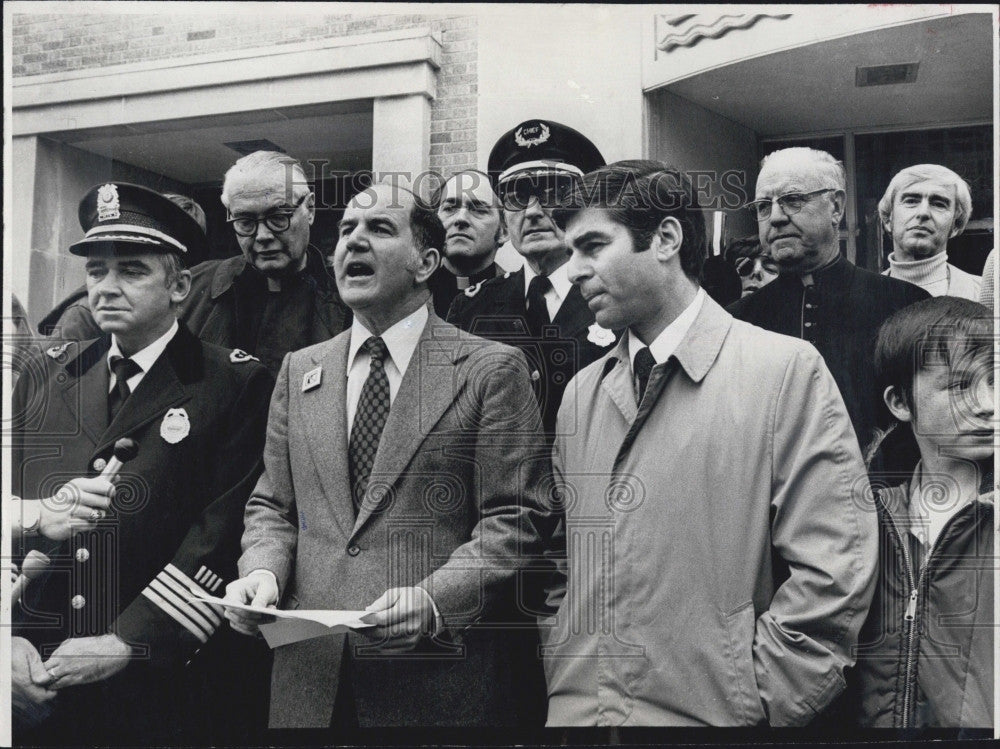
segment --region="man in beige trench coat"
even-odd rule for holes
[[[545,632],[550,725],[793,726],[806,724],[839,694],[871,598],[877,551],[876,520],[858,444],[838,388],[818,352],[808,344],[736,321],[701,290],[696,281],[704,253],[705,225],[690,184],[682,174],[656,162],[620,162],[587,174],[570,207],[555,213],[573,250],[568,272],[604,328],[629,330],[611,352],[579,373],[559,412],[581,420],[576,433],[559,430],[554,449],[555,479],[565,485],[568,583],[555,588],[553,600],[562,604]]]

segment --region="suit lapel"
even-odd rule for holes
[[[107,403],[110,384],[110,378],[105,356],[110,345],[110,337],[103,337],[81,354],[77,366],[83,371],[76,377],[69,377],[62,389],[62,398],[75,423],[79,425],[94,444],[98,443],[108,426],[108,416]],[[84,363],[85,357],[90,362]]]
[[[200,368],[201,350],[193,351],[187,330],[179,330],[164,351],[144,376],[134,392],[130,395],[98,441],[97,453],[111,445],[115,440],[132,432],[161,415],[169,408],[176,406],[190,398],[175,367],[177,360],[183,361],[182,367],[195,366]],[[196,357],[198,362],[191,361]]]
[[[354,525],[354,511],[349,477],[346,411],[347,363],[350,333],[346,332],[334,338],[332,345],[313,357],[313,365],[322,367],[322,380],[319,388],[301,394],[299,414],[289,414],[290,423],[296,416],[301,418],[309,439],[306,440],[325,496],[329,498],[335,519],[345,536],[349,536]],[[301,382],[289,381],[288,388],[301,390]]]
[[[451,371],[442,371],[443,366],[453,366],[457,358],[461,340],[455,336],[436,338],[434,332],[436,327],[448,325],[432,313],[429,317],[405,374],[386,421],[372,468],[369,486],[392,486],[409,463],[426,437],[460,393],[464,382],[449,386],[454,380]],[[366,495],[358,514],[352,534],[356,535],[377,507],[376,496],[370,502]]]
[[[582,329],[594,323],[594,317],[577,286],[573,285],[558,311],[552,323],[559,327],[562,337],[567,338],[574,337]]]

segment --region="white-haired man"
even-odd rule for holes
[[[971,195],[967,182],[952,170],[938,164],[920,164],[904,168],[893,177],[879,203],[879,212],[883,225],[892,237],[893,251],[888,257],[889,267],[883,274],[920,286],[933,296],[947,295],[978,301],[981,282],[979,278],[948,263],[947,246],[948,240],[963,233],[971,215]]]
[[[819,350],[838,384],[862,448],[870,441],[874,428],[889,418],[875,387],[873,356],[874,339],[880,325],[892,312],[928,296],[924,291],[912,285],[856,267],[840,253],[838,228],[846,207],[846,178],[843,165],[827,152],[797,146],[774,152],[763,159],[756,186],[756,199],[747,205],[758,221],[760,243],[779,266],[779,277],[758,291],[734,303],[729,309],[735,317],[763,328],[810,341]]]

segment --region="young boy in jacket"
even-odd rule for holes
[[[993,510],[992,463],[994,444],[993,328],[989,312],[977,303],[953,297],[939,297],[919,302],[895,313],[881,327],[876,344],[875,365],[882,394],[899,427],[912,429],[921,457],[911,476],[895,474],[872,478],[880,524],[880,568],[875,597],[859,641],[857,663],[861,702],[858,713],[862,725],[870,727],[944,727],[985,728],[993,725]]]

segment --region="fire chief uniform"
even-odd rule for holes
[[[199,704],[197,656],[222,621],[220,610],[187,600],[187,591],[218,595],[234,576],[245,502],[262,468],[261,455],[272,379],[264,367],[247,355],[200,342],[181,325],[109,424],[108,417],[110,337],[53,347],[38,359],[44,377],[20,377],[14,398],[16,414],[38,414],[23,424],[14,451],[13,492],[26,497],[47,497],[73,476],[98,476],[111,457],[115,441],[126,436],[138,444],[138,455],[122,467],[110,514],[92,531],[79,533],[62,544],[41,539],[34,544],[53,560],[48,575],[30,584],[15,633],[32,641],[44,658],[67,638],[101,635],[112,631],[133,648],[133,660],[122,672],[106,681],[60,691],[57,708],[74,715],[66,737],[79,741],[93,735],[78,721],[92,721],[97,738],[110,719],[146,736],[177,737],[200,720],[185,707]]]
[[[552,285],[561,300],[550,325],[545,326],[540,336],[533,335],[527,320],[526,304],[527,274],[535,275],[526,267],[469,288],[452,303],[447,321],[472,334],[518,347],[534,367],[532,374],[533,386],[541,409],[544,428],[550,439],[555,432],[556,418],[564,391],[576,372],[602,357],[616,341],[615,333],[599,326],[578,288],[570,283],[563,265],[552,274]],[[575,424],[566,423],[566,429],[575,429]]]

